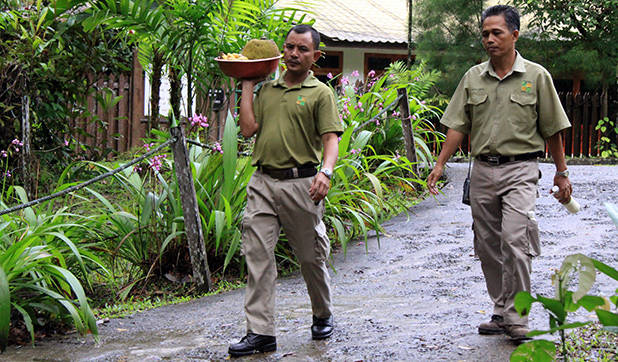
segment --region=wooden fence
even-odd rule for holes
[[[607,94],[593,93],[580,93],[575,95],[570,92],[560,92],[559,96],[564,108],[571,123],[572,127],[563,132],[565,143],[565,155],[576,157],[593,157],[599,155],[597,145],[600,139],[601,135],[600,131],[594,130],[599,120],[608,116],[608,99]]]
[[[86,146],[89,151],[87,156],[96,158],[103,157],[110,152],[125,152],[134,147],[142,144],[141,139],[145,136],[146,124],[144,120],[144,80],[143,69],[135,59],[132,73],[116,75],[101,75],[95,80],[95,75],[91,75],[89,79],[90,83],[95,85],[95,91],[87,96],[86,106],[88,111],[84,113],[85,117],[79,117],[70,121],[73,138],[81,144]],[[78,145],[75,151],[80,152]]]

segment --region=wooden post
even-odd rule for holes
[[[142,123],[142,119],[144,118],[144,72],[142,67],[137,58],[137,49],[133,55],[133,66],[131,76],[131,86],[130,96],[131,100],[130,121],[130,133],[131,135],[127,146],[130,148],[142,145],[141,139],[146,135],[145,127]]]
[[[94,88],[92,93],[88,95],[87,100],[87,106],[88,108],[87,117],[85,120],[85,127],[86,133],[83,139],[84,144],[90,147],[88,157],[94,156],[93,150],[95,145],[96,135],[96,122],[95,118],[97,104],[96,101],[96,94],[98,93],[97,84],[96,86],[97,80],[96,75],[92,73],[88,73],[89,84]],[[82,152],[79,148],[75,152]]]
[[[186,146],[186,140],[181,126],[170,127],[171,135],[177,139],[173,144],[172,149],[181,198],[184,218],[185,230],[193,271],[193,277],[197,286],[200,291],[208,291],[211,287],[211,282],[204,241],[201,221],[198,208],[195,189]]]
[[[600,104],[600,94],[596,92],[592,100],[592,110],[591,117],[592,121],[591,128],[591,138],[590,142],[592,151],[591,156],[598,156],[600,155],[598,147],[600,139],[600,130],[595,130],[598,123],[599,118]]]
[[[572,148],[571,146],[572,151],[571,155],[574,157],[580,156],[581,152],[581,143],[580,145],[582,123],[584,115],[584,99],[581,93],[575,94],[576,105],[576,109],[575,116],[572,120],[572,124],[571,131],[572,136],[571,140]]]
[[[128,150],[129,130],[129,123],[130,117],[128,116],[129,104],[130,101],[129,96],[129,86],[126,74],[122,73],[120,76],[118,93],[122,98],[119,103],[118,108],[118,132],[120,136],[118,140],[118,151],[122,153]]]
[[[590,93],[584,93],[584,103],[582,123],[582,129],[581,140],[577,141],[581,143],[581,157],[590,157],[591,153],[589,140],[590,134],[590,108],[592,101]]]
[[[411,163],[413,163],[414,176],[419,177],[419,172],[415,148],[414,135],[413,130],[411,124],[409,106],[407,92],[406,88],[398,89],[398,95],[402,97],[399,102],[399,106],[401,115],[403,135],[406,152],[406,156]]]

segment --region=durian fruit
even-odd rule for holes
[[[281,54],[279,49],[276,44],[273,40],[263,39],[251,39],[245,46],[241,52],[245,56],[249,59],[262,59],[275,57]]]

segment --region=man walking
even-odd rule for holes
[[[308,25],[296,25],[288,32],[284,46],[284,61],[287,68],[278,79],[264,84],[253,100],[253,88],[260,80],[243,80],[239,120],[241,132],[246,138],[257,134],[252,162],[257,168],[247,187],[248,200],[243,219],[242,251],[246,257],[248,278],[245,299],[247,334],[238,343],[230,345],[229,352],[232,357],[276,350],[275,326],[274,321],[276,268],[274,250],[282,227],[299,262],[311,301],[313,316],[311,331],[313,340],[331,337],[334,328],[331,302],[330,279],[326,263],[330,250],[330,243],[322,220],[324,205],[320,202],[327,194],[330,187],[330,180],[338,154],[338,137],[343,131],[338,116],[334,96],[328,87],[315,78],[310,68],[320,55],[319,47],[320,39],[317,31]],[[324,159],[319,170],[320,158]]]
[[[560,103],[549,73],[539,65],[524,59],[515,49],[520,23],[518,10],[508,5],[495,5],[482,12],[482,42],[490,60],[468,70],[460,82],[441,120],[448,128],[446,140],[435,167],[427,179],[428,190],[433,194],[438,194],[436,183],[442,174],[445,163],[456,150],[466,134],[471,136],[471,156],[475,157],[471,178],[470,196],[475,238],[475,251],[480,259],[489,294],[494,304],[492,319],[477,327],[480,334],[506,334],[513,341],[524,341],[529,330],[527,317],[520,317],[514,308],[514,298],[519,291],[530,291],[531,258],[540,254],[537,220],[535,216],[535,203],[539,173],[537,157],[543,155],[546,141],[556,167],[554,182],[560,189],[555,195],[563,204],[568,201],[572,191],[565,159],[560,131],[571,126]]]

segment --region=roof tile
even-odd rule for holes
[[[316,19],[314,26],[320,33],[335,40],[354,42],[375,42],[398,43],[407,43],[407,21],[408,12],[406,0],[314,0],[307,9],[313,12],[310,16]],[[290,5],[294,0],[282,0],[281,4]]]

